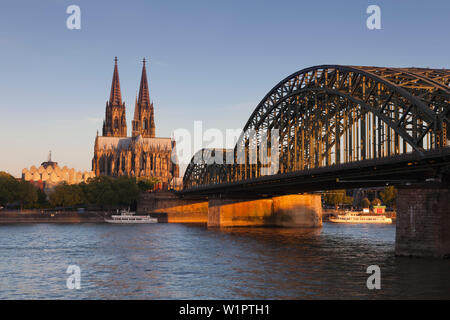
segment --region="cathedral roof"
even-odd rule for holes
[[[125,138],[117,137],[107,137],[99,136],[97,141],[98,149],[105,149],[109,150],[113,149],[120,150],[131,148],[138,145],[152,149],[156,150],[171,151],[172,149],[172,138],[143,138],[140,134],[136,137],[129,137]]]

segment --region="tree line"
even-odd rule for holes
[[[133,206],[136,204],[140,192],[153,189],[158,180],[153,178],[147,179],[138,179],[126,176],[115,178],[104,176],[97,177],[90,179],[86,182],[71,185],[64,183],[58,185],[49,193],[48,197],[42,190],[31,183],[23,180],[18,180],[9,174],[4,172],[0,172],[0,206],[7,207],[5,206],[20,208],[37,208],[42,209],[46,208],[69,207],[92,207],[104,209]]]
[[[17,207],[21,209],[25,208],[38,207],[45,204],[46,200],[46,196],[44,192],[35,186],[31,183],[23,180],[17,180],[11,175],[5,172],[0,172],[0,206],[5,207],[10,204],[12,204]]]
[[[371,201],[366,197],[362,199],[359,203],[354,203],[353,197],[347,196],[346,190],[335,190],[327,191],[323,193],[323,199],[324,203],[328,205],[337,207],[343,205],[355,205],[364,208],[368,208],[371,206],[377,206],[383,204],[390,206],[395,207],[395,204],[397,196],[397,189],[393,186],[386,186],[379,194],[380,198],[376,198]]]
[[[42,209],[46,208],[69,207],[93,207],[103,209],[108,209],[132,206],[136,204],[140,192],[153,189],[158,180],[153,178],[147,179],[138,179],[126,176],[115,178],[104,176],[97,177],[89,179],[87,183],[83,182],[79,184],[69,185],[64,183],[56,186],[48,197],[42,190],[31,183],[23,180],[19,180],[5,172],[0,172],[0,206],[6,207],[7,205],[19,208],[37,208]],[[347,195],[346,190],[336,190],[328,191],[323,194],[323,199],[325,204],[334,206],[347,205],[356,205],[365,208],[383,203],[390,206],[395,206],[397,191],[393,186],[389,186],[379,193],[381,199],[375,198],[372,202],[365,198],[361,200],[359,204],[354,204],[354,198]]]
[[[151,190],[158,181],[155,179],[137,179],[133,177],[129,177],[125,176],[114,178],[106,176],[100,176],[88,180],[88,182],[73,185],[61,184],[55,187],[53,191],[49,196],[49,202],[51,207],[64,207],[91,206],[103,209],[110,209],[120,207],[126,207],[135,205],[139,196],[139,192]]]

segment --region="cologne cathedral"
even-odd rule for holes
[[[113,176],[156,177],[161,183],[175,185],[179,181],[179,166],[171,160],[172,151],[175,147],[175,142],[170,138],[159,138],[155,136],[154,106],[150,100],[145,61],[144,58],[138,97],[135,102],[134,117],[132,121],[132,136],[127,138],[126,108],[121,96],[118,68],[116,56],[109,102],[106,103],[106,110],[102,136],[97,135],[95,141],[94,156],[92,162],[92,169],[96,176],[104,175]]]

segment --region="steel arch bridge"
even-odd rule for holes
[[[253,183],[308,173],[323,172],[367,165],[400,163],[404,159],[409,162],[437,154],[439,159],[447,156],[450,137],[450,69],[364,67],[360,66],[321,65],[300,70],[279,82],[260,102],[248,120],[234,150],[219,150],[205,149],[198,152],[192,159],[183,178],[183,192],[191,192],[246,183]],[[275,144],[270,132],[275,129],[279,133],[276,141],[278,161],[277,170],[267,177],[267,161],[260,153],[264,145],[270,148]],[[225,159],[223,163],[210,163],[210,157]]]

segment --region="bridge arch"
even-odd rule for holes
[[[264,166],[260,158],[252,163],[247,150],[253,142],[257,150],[263,143],[270,144],[259,132],[275,129],[279,131],[279,169],[277,173],[284,173],[370,159],[374,159],[403,154],[413,151],[421,152],[449,145],[450,134],[448,127],[450,123],[450,70],[439,69],[363,67],[331,65],[322,65],[304,69],[292,74],[281,81],[264,97],[252,113],[234,150],[235,163],[223,165],[212,164],[196,161],[203,152],[198,153],[193,159],[187,169],[184,178],[185,188],[214,183],[237,181],[259,177]],[[237,150],[245,150],[245,163],[236,163]],[[256,140],[252,140],[251,134],[256,132]]]

